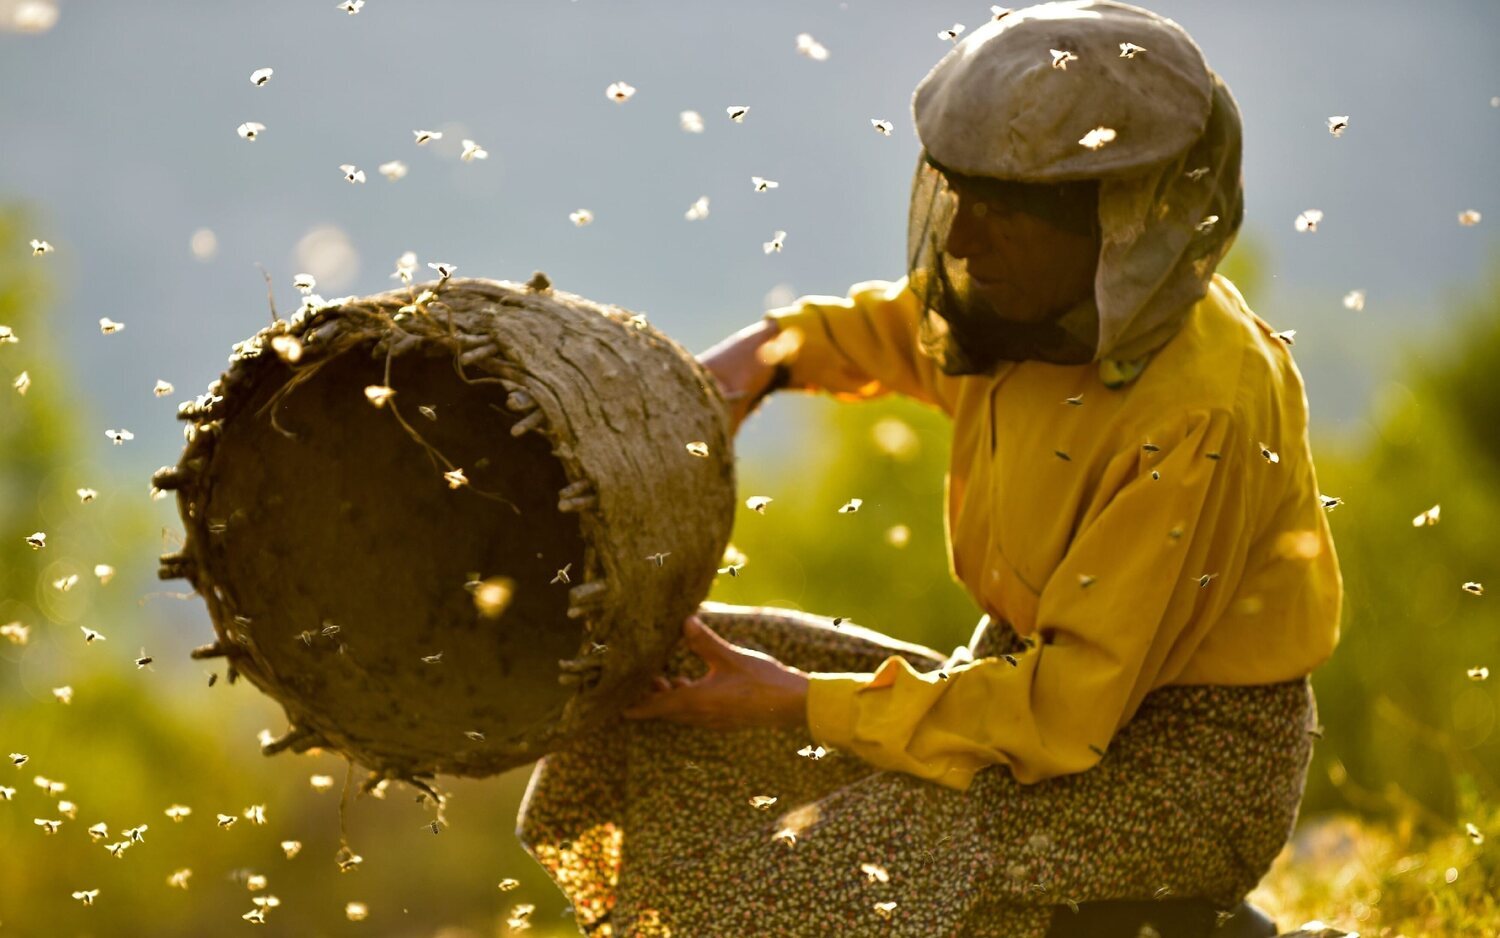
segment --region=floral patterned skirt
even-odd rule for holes
[[[538,762],[520,809],[518,838],[571,901],[578,925],[588,936],[1007,936],[1039,938],[1070,903],[1115,898],[1204,897],[1227,909],[1253,888],[1291,834],[1305,781],[1316,714],[1309,681],[1305,678],[1270,686],[1172,686],[1151,692],[1096,766],[1085,772],[1021,786],[1002,765],[983,769],[964,793],[897,772],[879,770],[838,751],[815,760],[798,754],[811,741],[803,729],[706,730],[659,721],[619,721]],[[789,610],[705,603],[698,614],[723,637],[805,671],[871,672],[890,655],[901,655],[923,672],[945,665],[943,654],[848,624]],[[1020,650],[1020,641],[1007,624],[982,625],[969,647],[975,659]],[[702,662],[680,648],[668,672],[700,676]]]

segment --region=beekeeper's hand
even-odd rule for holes
[[[778,326],[772,321],[763,319],[726,338],[699,356],[700,363],[711,372],[730,406],[731,416],[731,430],[733,434],[769,391],[777,375],[776,363],[767,361],[762,347],[778,334]]]
[[[715,729],[731,729],[758,726],[804,727],[809,676],[765,654],[733,645],[713,632],[695,615],[686,619],[683,635],[689,649],[709,666],[706,675],[697,679],[656,677],[653,689],[643,699],[623,712],[628,719],[658,719]]]

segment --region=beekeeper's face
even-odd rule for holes
[[[1097,200],[1091,184],[1070,184],[1074,190],[949,176],[949,197],[954,203],[944,251],[964,261],[972,288],[1006,319],[1027,322],[1043,321],[1070,308],[1092,292],[1100,245],[1096,215]]]

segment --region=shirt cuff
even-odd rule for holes
[[[831,673],[812,673],[810,677],[807,698],[807,720],[811,736],[817,742],[829,748],[849,750],[852,745],[856,714],[855,693],[867,683],[869,676]]]

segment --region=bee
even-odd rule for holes
[[[852,513],[857,512],[863,503],[861,498],[850,498],[845,504],[838,509],[838,513]]]
[[[709,216],[709,206],[710,202],[709,197],[705,195],[698,198],[685,213],[685,218],[689,221],[699,221]]]
[[[1095,583],[1097,578],[1095,576],[1086,574],[1079,574],[1078,577],[1079,587],[1086,589]]]
[[[1083,402],[1083,395],[1081,394],[1067,398],[1062,402],[1065,404],[1071,406],[1082,406]]]
[[[1073,52],[1064,50],[1050,49],[1051,59],[1051,64],[1054,69],[1066,70],[1069,62],[1078,60],[1078,56]]]
[[[115,430],[111,429],[106,431],[106,436],[116,445],[122,445],[123,443],[134,439],[134,435],[131,431],[124,429]]]
[[[1131,42],[1124,42],[1119,44],[1121,58],[1131,59],[1148,50]]]
[[[1279,454],[1271,450],[1265,443],[1260,443],[1259,448],[1261,455],[1265,458],[1268,463],[1275,464],[1279,463]],[[1215,458],[1215,454],[1210,454],[1210,458]]]
[[[810,744],[797,751],[797,755],[816,761],[821,760],[827,754],[827,750],[823,746]]]
[[[54,248],[50,243],[44,240],[32,239],[30,242],[30,246],[33,256],[40,256],[53,252]]]
[[[873,908],[876,914],[881,918],[885,920],[889,920],[893,917],[894,911],[897,905],[896,901],[884,901],[874,903]]]
[[[779,187],[779,182],[757,176],[752,176],[751,181],[755,192],[765,192]]]
[[[558,570],[555,577],[549,582],[552,584],[569,584],[571,581],[569,571],[573,563],[570,562]]]
[[[786,232],[782,230],[774,232],[772,240],[767,242],[763,242],[763,250],[765,254],[776,253],[780,253],[783,249]]]
[[[220,828],[227,829],[233,826],[239,818],[232,815],[226,815],[221,813],[217,815],[217,824]]]
[[[704,122],[701,114],[695,111],[682,111],[679,116],[679,123],[682,130],[688,133],[702,133],[704,129]]]
[[[1055,450],[1054,455],[1058,458],[1064,461],[1071,461],[1071,458],[1068,453],[1060,450]]]
[[[591,223],[594,219],[594,215],[590,210],[581,208],[569,214],[570,221],[577,227],[584,227]]]
[[[472,139],[462,139],[462,150],[460,154],[460,159],[465,162],[471,162],[477,159],[482,160],[487,159],[489,152]]]
[[[352,184],[363,184],[366,180],[366,176],[363,170],[352,164],[340,164],[339,169],[348,182]]]
[[[46,539],[47,536],[45,532],[36,532],[26,537],[26,543],[34,550],[39,550],[45,547]]]
[[[484,741],[486,738],[485,733],[475,730],[464,731],[464,735],[471,740],[476,741]]]
[[[96,631],[84,626],[80,626],[83,633],[86,644],[92,644],[95,640],[102,641],[106,640],[105,636]]]
[[[871,124],[876,133],[887,137],[891,136],[893,129],[893,123],[887,120],[877,119],[871,119]]]
[[[796,36],[796,49],[798,53],[816,61],[825,61],[829,56],[828,50],[812,36],[806,32]]]
[[[135,664],[138,670],[146,668],[153,663],[154,658],[146,654],[144,648],[141,648],[140,656],[135,660]]]
[[[664,552],[660,552],[649,555],[644,559],[653,562],[659,567],[663,567],[665,558],[671,554],[671,550]]]
[[[625,82],[618,81],[610,84],[605,91],[607,97],[617,103],[623,103],[627,101],[636,93],[637,89]]]
[[[1342,116],[1331,116],[1327,118],[1327,126],[1331,135],[1337,138],[1342,136],[1348,125],[1349,117],[1347,114]]]
[[[1321,507],[1326,510],[1330,511],[1343,504],[1342,498],[1320,494],[1318,496]]]
[[[889,882],[889,873],[884,867],[878,864],[870,863],[861,863],[860,868],[861,872],[865,874],[869,882],[874,883],[885,883]]]
[[[1219,575],[1218,573],[1208,573],[1200,576],[1197,581],[1200,588],[1205,588],[1209,585],[1211,581]]]
[[[760,795],[754,795],[749,800],[749,804],[758,810],[767,810],[779,800],[776,796]]]
[[[1103,126],[1099,126],[1087,132],[1079,141],[1079,145],[1091,150],[1097,150],[1116,139],[1118,131]]]
[[[270,79],[275,71],[271,67],[255,69],[250,75],[250,82],[256,87],[263,87]]]
[[[256,122],[244,122],[237,127],[236,132],[242,138],[253,143],[266,128],[264,124]]]
[[[963,24],[955,23],[952,27],[942,30],[937,34],[939,39],[945,41],[956,42],[959,36],[964,32],[966,28]]]
[[[439,131],[423,130],[413,130],[416,145],[423,146],[432,141],[439,140],[443,137],[443,133]]]
[[[1440,520],[1440,513],[1441,509],[1440,504],[1436,504],[1431,508],[1419,514],[1413,518],[1412,523],[1414,527],[1435,526]]]
[[[1323,211],[1316,209],[1308,209],[1299,214],[1294,221],[1295,231],[1307,233],[1314,233],[1323,218]]]
[[[389,181],[394,182],[399,180],[408,174],[408,168],[406,164],[399,160],[393,160],[378,165],[377,170]]]
[[[741,105],[734,105],[726,108],[726,112],[730,120],[736,123],[742,123],[747,115],[750,107]]]
[[[365,0],[345,0],[339,4],[337,8],[345,12],[349,15],[354,15],[360,12],[364,6]]]

